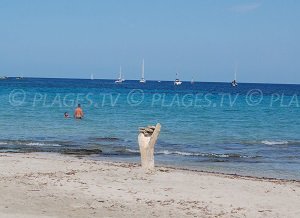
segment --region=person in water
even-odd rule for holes
[[[69,118],[69,116],[68,112],[65,112],[64,115],[65,118]]]
[[[83,112],[82,108],[81,110],[81,106],[79,103],[76,109],[75,108],[74,117],[76,119],[82,119],[84,115]]]

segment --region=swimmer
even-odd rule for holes
[[[82,109],[81,110],[81,106],[79,103],[76,109],[75,108],[74,117],[76,119],[82,119],[84,115]]]
[[[65,112],[64,115],[65,118],[69,118],[69,116],[68,112]]]

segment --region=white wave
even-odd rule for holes
[[[226,154],[204,153],[189,152],[173,151],[166,150],[163,150],[154,152],[156,155],[172,155],[189,156],[195,156],[208,157],[225,158],[245,158],[251,158],[251,156],[242,155],[236,154]],[[132,153],[140,153],[139,150],[127,149],[125,150]]]
[[[7,143],[5,142],[0,142],[0,145],[7,145]]]
[[[186,152],[172,151],[165,150],[161,151],[153,152],[156,154],[173,155],[172,154],[187,156],[193,156],[198,155],[198,156],[202,154],[198,153],[192,153]],[[127,149],[125,150],[132,153],[140,153],[140,151],[139,150]]]
[[[140,151],[139,150],[127,149],[125,150],[132,153],[140,153]]]
[[[156,152],[154,153],[156,154],[173,155],[171,154],[175,155],[173,154],[177,155],[188,156],[204,156],[204,154],[200,153],[192,153],[188,152],[172,151],[165,150]]]
[[[195,156],[210,157],[208,156],[213,157],[227,158],[231,156],[227,154],[218,154],[210,153],[212,154],[204,153],[189,152],[173,151],[164,150],[162,151],[155,152],[155,154],[159,154],[172,155],[191,156]]]
[[[227,154],[226,154],[211,154],[212,156],[216,157],[227,158],[231,156]]]
[[[262,143],[266,145],[285,145],[290,143],[287,141],[275,141],[263,140]]]
[[[30,142],[32,143],[28,143],[24,145],[31,146],[48,146],[59,147],[62,145],[56,144],[47,144],[39,142]]]

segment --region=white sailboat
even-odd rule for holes
[[[0,80],[4,80],[8,78],[9,77],[4,76],[0,76]]]
[[[231,83],[232,86],[234,87],[238,86],[237,79],[237,67],[236,65],[235,70],[234,79]]]
[[[24,79],[23,73],[22,72],[21,76],[15,78],[18,80]]]
[[[176,73],[176,78],[174,82],[174,85],[178,85],[177,86],[182,84],[182,83],[179,79],[178,73]]]
[[[194,84],[195,82],[193,77],[192,76],[191,84]]]
[[[144,72],[144,60],[143,58],[142,67],[142,75],[140,81],[140,83],[146,83]]]
[[[91,80],[94,80],[94,77],[93,72],[90,77]]]
[[[120,65],[119,78],[114,82],[118,84],[124,82],[122,81],[126,81],[122,78],[122,69]]]

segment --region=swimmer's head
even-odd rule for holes
[[[79,103],[78,105],[79,109],[81,106]]]

